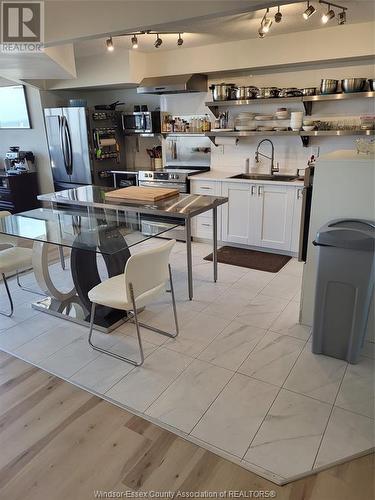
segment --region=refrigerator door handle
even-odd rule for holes
[[[67,153],[65,139],[66,141],[65,126],[65,122],[66,118],[63,116],[59,118],[60,137],[60,141],[62,152],[64,163],[65,168],[67,175],[70,175],[68,170],[69,170],[68,166]]]
[[[72,146],[71,137],[68,122],[66,118],[64,117],[65,118],[64,123],[65,121],[65,134],[67,142],[67,155],[68,159],[67,164],[67,174],[71,176],[73,172],[73,163]]]

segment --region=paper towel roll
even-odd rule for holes
[[[238,138],[236,137],[216,137],[215,140],[215,144],[218,146],[222,146],[220,145],[227,146],[236,146],[238,143]]]
[[[100,146],[109,146],[116,145],[116,141],[113,137],[113,139],[108,139],[102,138],[104,139],[100,139]]]

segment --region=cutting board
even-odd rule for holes
[[[179,195],[179,190],[174,188],[154,188],[150,187],[128,186],[130,187],[123,188],[106,193],[104,197],[119,200],[132,200],[153,202]]]

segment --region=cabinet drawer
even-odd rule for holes
[[[216,195],[220,195],[220,183],[211,181],[198,181],[192,180],[191,183],[191,190],[192,194],[213,195],[218,196]]]
[[[204,238],[211,239],[213,234],[213,226],[212,219],[205,217],[196,217],[195,220],[195,228],[194,235],[198,237]]]

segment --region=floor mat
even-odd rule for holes
[[[276,254],[228,246],[222,246],[218,251],[218,262],[262,271],[276,273],[292,258],[289,256]],[[206,260],[212,261],[213,257],[213,253],[203,258]]]

